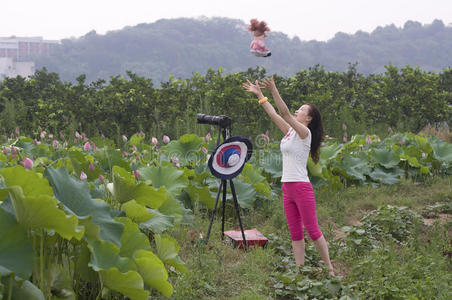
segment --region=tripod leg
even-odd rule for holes
[[[226,180],[222,180],[223,184],[223,192],[222,209],[222,240],[224,240],[224,232],[225,214],[226,198],[227,186],[227,182]]]
[[[234,186],[232,179],[230,179],[229,182],[230,182],[231,190],[233,196],[236,213],[238,218],[241,231],[244,245],[245,251],[247,248],[247,244],[243,227],[240,216],[240,212],[237,198]]]
[[[218,202],[221,190],[223,186],[223,179],[220,183],[218,190],[214,207],[212,214],[211,219],[208,230],[205,242],[207,244],[210,235],[211,229],[214,219],[216,212]]]

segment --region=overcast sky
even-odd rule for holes
[[[392,24],[401,27],[408,20],[418,21],[424,24],[430,24],[435,19],[440,19],[447,25],[452,26],[452,0],[380,0],[376,1],[358,0],[319,0],[315,1],[287,0],[258,0],[254,1],[244,0],[158,0],[126,0],[0,0],[0,37],[15,36],[41,36],[47,39],[58,39],[81,36],[92,30],[96,30],[99,34],[142,23],[151,23],[163,18],[194,17],[226,17],[238,19],[248,22],[252,18],[265,19],[272,31],[279,31],[287,34],[291,37],[297,36],[302,40],[329,40],[338,31],[352,34],[359,30],[370,32],[377,27]]]

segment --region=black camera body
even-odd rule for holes
[[[207,115],[199,113],[197,115],[197,122],[200,124],[204,124],[217,125],[224,128],[230,127],[232,123],[232,119],[224,115],[216,116]]]

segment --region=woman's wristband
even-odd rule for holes
[[[266,97],[263,98],[258,100],[259,104],[262,104],[268,100],[268,98]]]

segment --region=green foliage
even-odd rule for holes
[[[168,153],[185,161],[196,161],[203,153],[190,151],[202,141],[189,139],[190,134],[204,135],[210,129],[205,125],[196,124],[196,114],[227,115],[233,119],[233,132],[238,135],[256,137],[255,141],[259,149],[265,148],[265,143],[261,143],[259,133],[269,130],[271,139],[279,140],[281,135],[279,130],[265,114],[252,96],[244,92],[241,84],[247,80],[261,79],[268,76],[264,68],[257,68],[226,75],[220,70],[209,69],[204,76],[197,73],[186,79],[171,78],[158,88],[154,87],[151,80],[129,72],[125,78],[118,76],[111,78],[109,82],[101,81],[88,84],[83,79],[74,84],[62,82],[57,74],[43,70],[37,71],[28,81],[21,78],[8,78],[0,82],[0,114],[7,116],[0,119],[1,135],[8,136],[19,136],[14,131],[18,125],[21,134],[26,134],[38,140],[53,141],[48,136],[51,132],[55,137],[61,133],[73,140],[75,131],[91,136],[103,135],[115,140],[99,139],[95,141],[98,148],[113,142],[122,146],[121,134],[129,137],[138,132],[151,132],[158,138],[165,134],[174,140],[188,133],[186,138],[162,147],[172,151]],[[279,91],[292,111],[305,102],[313,103],[320,109],[326,133],[338,141],[345,133],[349,137],[358,133],[387,135],[388,130],[417,132],[427,125],[451,124],[452,114],[451,106],[452,92],[444,87],[443,82],[448,72],[433,73],[409,66],[400,69],[389,64],[384,74],[363,76],[352,66],[344,73],[327,72],[324,67],[314,66],[288,77],[275,76]],[[72,159],[79,170],[87,170],[90,160],[82,161],[77,153],[73,153]],[[143,135],[136,136],[124,144],[138,146],[143,143]],[[109,156],[105,153],[101,165],[105,171],[105,159],[120,160],[118,156]],[[93,179],[101,170],[96,170],[87,175]],[[45,139],[39,136],[43,130],[47,133]],[[348,126],[344,133],[342,123]],[[209,132],[215,134],[216,127]]]

